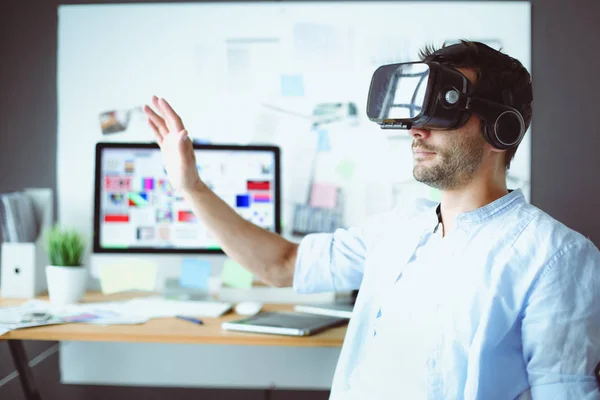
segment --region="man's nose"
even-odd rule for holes
[[[418,128],[412,128],[409,130],[409,134],[414,138],[422,139],[426,139],[430,136],[431,132],[430,130]]]

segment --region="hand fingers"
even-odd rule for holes
[[[161,117],[148,106],[146,104],[144,107],[144,111],[148,118],[151,120],[161,136],[163,137],[168,133],[168,129],[162,117]]]
[[[152,102],[155,108],[156,108],[162,112],[161,107],[159,104],[158,97],[154,95],[153,97],[152,95]]]
[[[178,132],[183,131],[184,127],[180,117],[172,108],[169,104],[164,98],[160,98],[157,102],[158,106],[165,118],[167,126],[171,132]]]
[[[147,118],[148,123],[149,125],[152,129],[155,135],[157,143],[159,144],[159,147],[162,143],[164,138],[163,137],[158,128],[152,120],[151,118]]]

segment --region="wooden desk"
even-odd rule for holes
[[[0,337],[2,339],[69,341],[137,342],[240,345],[324,347],[341,347],[346,330],[346,326],[331,329],[313,336],[301,337],[290,337],[275,335],[226,331],[221,328],[221,322],[242,318],[233,311],[219,318],[201,318],[205,325],[199,325],[173,318],[154,319],[140,325],[123,325],[103,326],[81,323],[75,323],[23,329],[12,331]],[[136,296],[128,295],[105,296],[93,292],[85,297],[84,302],[125,300]],[[284,305],[266,304],[262,310],[267,311],[292,311],[293,305]],[[23,301],[0,299],[0,307],[19,305]],[[41,301],[48,298],[40,297]]]
[[[21,383],[28,400],[40,400],[41,398],[33,380],[23,346],[22,340],[80,341],[125,342],[207,344],[236,345],[315,347],[341,347],[346,331],[346,326],[331,329],[313,336],[301,337],[293,337],[228,331],[221,329],[221,322],[242,318],[233,311],[219,318],[202,318],[204,325],[199,325],[173,318],[154,319],[140,325],[123,325],[103,326],[81,323],[76,323],[30,328],[12,331],[0,337],[0,340],[8,340],[15,364],[20,374]],[[84,302],[111,301],[126,300],[137,295],[125,294],[107,296],[97,293],[90,293],[84,298]],[[265,304],[264,311],[291,311],[294,306],[288,305]],[[15,306],[24,301],[18,300],[0,299],[0,307]],[[43,295],[39,300],[48,300]]]

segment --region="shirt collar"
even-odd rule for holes
[[[509,193],[498,199],[480,208],[470,211],[458,214],[456,218],[456,223],[457,227],[479,223],[497,214],[501,214],[508,211],[512,207],[526,202],[521,189],[517,189],[515,190],[510,190]],[[439,204],[437,205],[435,218],[437,223],[441,222],[441,208]]]

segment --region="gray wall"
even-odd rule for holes
[[[600,248],[600,217],[596,214],[600,201],[600,129],[598,125],[600,82],[597,75],[600,70],[600,26],[596,20],[600,12],[600,2],[596,0],[533,0],[533,44],[532,73],[534,85],[534,111],[533,122],[535,133],[532,138],[532,202],[570,227],[589,237]],[[35,186],[56,187],[56,150],[57,96],[56,81],[57,19],[56,2],[51,0],[20,0],[3,7],[0,33],[0,192]],[[231,391],[160,390],[154,391],[138,388],[62,387],[58,385],[57,360],[55,355],[36,367],[36,376],[41,382],[42,391],[54,398],[72,399],[111,398],[191,398],[263,398],[262,393]],[[6,346],[0,343],[0,379],[13,370]],[[20,388],[15,380],[0,389],[0,398],[21,399]],[[35,342],[28,345],[32,357],[52,344]],[[308,394],[276,393],[272,398],[315,398]],[[468,23],[467,16],[464,21],[449,21],[449,23]],[[101,3],[96,0],[80,3]]]
[[[596,0],[537,0],[533,2],[533,44],[532,72],[534,91],[534,107],[533,116],[534,134],[532,138],[532,203],[572,228],[591,238],[596,245],[600,248],[600,217],[597,210],[600,205],[600,146],[599,105],[600,81],[596,73],[600,70],[600,54],[599,50],[600,28],[596,17],[600,14],[600,2]]]

